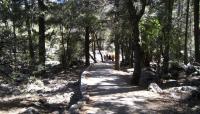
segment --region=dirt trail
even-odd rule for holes
[[[151,113],[156,114],[160,113],[162,114],[164,113],[169,114],[177,113],[182,111],[184,106],[180,105],[179,105],[178,101],[176,101],[165,96],[157,93],[152,92],[142,89],[137,86],[131,86],[129,83],[131,75],[130,73],[126,72],[113,70],[113,66],[112,64],[104,63],[97,63],[92,66],[89,71],[89,75],[86,76],[84,81],[88,86],[87,91],[89,96],[89,100],[86,103],[81,109],[81,114],[131,114],[135,113],[142,114]]]

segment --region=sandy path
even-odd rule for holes
[[[159,113],[174,113],[177,111],[177,107],[175,110],[176,102],[174,101],[166,98],[162,95],[148,91],[142,89],[136,86],[131,86],[129,83],[131,75],[132,74],[130,74],[126,72],[113,70],[113,66],[112,64],[104,63],[97,63],[92,66],[89,71],[90,76],[88,74],[84,81],[86,82],[88,86],[87,91],[89,95],[89,100],[86,104],[81,110],[82,110],[81,114],[131,114],[136,113],[141,114],[152,113],[150,114]]]

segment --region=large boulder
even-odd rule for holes
[[[178,99],[181,100],[179,99],[184,100],[190,98],[191,98],[191,94],[192,96],[194,91],[196,91],[194,92],[198,91],[198,88],[194,86],[181,86],[179,87],[175,87],[169,88],[164,90],[165,93],[169,93],[170,97],[171,97],[178,100]],[[198,96],[197,92],[196,94],[195,92],[194,95],[197,95]]]
[[[144,68],[141,73],[140,80],[139,81],[139,85],[143,87],[148,87],[150,83],[157,82],[158,82],[158,78],[159,80],[158,76],[157,76],[155,71],[151,68]]]
[[[190,64],[187,64],[186,70],[186,74],[189,75],[195,72],[196,72],[196,68],[193,66],[195,65],[193,65],[189,63]]]
[[[200,75],[200,63],[195,62],[193,63],[188,63],[186,67],[186,74],[189,75],[195,76]]]
[[[178,79],[181,73],[185,71],[185,66],[182,65],[176,62],[172,62],[171,64],[170,62],[169,73],[171,74],[171,78],[174,79]]]

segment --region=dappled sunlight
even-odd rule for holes
[[[73,70],[67,71],[66,70],[67,74],[64,73],[64,71],[60,71],[55,74],[51,74],[48,78],[32,77],[25,77],[29,80],[25,83],[24,83],[17,85],[12,84],[8,84],[4,82],[0,84],[0,100],[0,114],[10,114],[21,113],[26,111],[31,112],[35,112],[33,111],[44,113],[49,113],[55,110],[63,110],[63,111],[69,107],[69,104],[73,95],[75,94],[75,90],[74,89],[79,87],[79,86],[75,84],[77,82],[80,72],[82,68],[80,69]]]
[[[90,78],[89,80],[87,79],[88,82],[86,83],[89,85],[113,85],[113,83],[106,82],[110,80],[111,82],[114,78],[115,80],[115,77],[110,77],[106,78],[102,77],[99,77],[98,79],[96,78]],[[101,79],[99,79],[99,78],[100,78]],[[117,79],[117,78],[116,77],[116,79]]]
[[[111,64],[106,64],[100,63],[102,64],[94,64],[94,67],[91,67],[90,71],[86,73],[85,78],[81,81],[87,85],[87,89],[86,90],[88,93],[90,97],[90,103],[85,107],[83,107],[83,110],[87,110],[88,113],[95,113],[102,112],[112,114],[112,113],[121,112],[118,110],[126,108],[127,113],[133,112],[132,113],[141,109],[150,110],[156,108],[162,109],[160,108],[160,104],[156,105],[155,103],[153,108],[149,106],[148,105],[151,100],[158,99],[164,99],[164,96],[161,96],[160,94],[144,90],[141,88],[137,86],[131,86],[128,81],[130,80],[131,74],[127,72],[120,71],[114,70],[110,67],[106,66]],[[170,99],[165,99],[168,100]]]
[[[200,13],[199,8],[200,0],[96,0],[0,0],[0,114],[88,114],[159,114],[200,113],[200,47],[199,34],[200,36],[199,19]]]
[[[85,72],[85,76],[86,77],[82,78],[82,82],[86,85],[86,92],[84,93],[87,93],[89,97],[87,102],[81,109],[84,113],[101,114],[133,114],[150,113],[167,113],[172,112],[174,113],[188,111],[187,106],[186,104],[181,104],[181,103],[180,99],[184,99],[187,97],[183,97],[185,92],[185,94],[189,95],[187,94],[192,92],[189,92],[198,89],[196,88],[195,88],[187,86],[177,87],[165,89],[161,93],[148,90],[145,89],[138,86],[134,86],[130,85],[131,75],[133,73],[127,72],[114,70],[110,67],[106,66],[111,64],[106,64],[102,63],[100,64],[94,64],[91,68],[90,66],[90,70]],[[190,91],[187,90],[189,89]]]
[[[8,111],[1,110],[0,113],[1,114],[16,114],[21,113],[27,110],[25,109],[27,108],[12,108]]]

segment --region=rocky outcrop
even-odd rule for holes
[[[143,87],[148,87],[150,83],[157,82],[158,80],[158,76],[157,76],[155,71],[151,68],[144,68],[141,73],[140,80],[139,81],[139,85]]]

